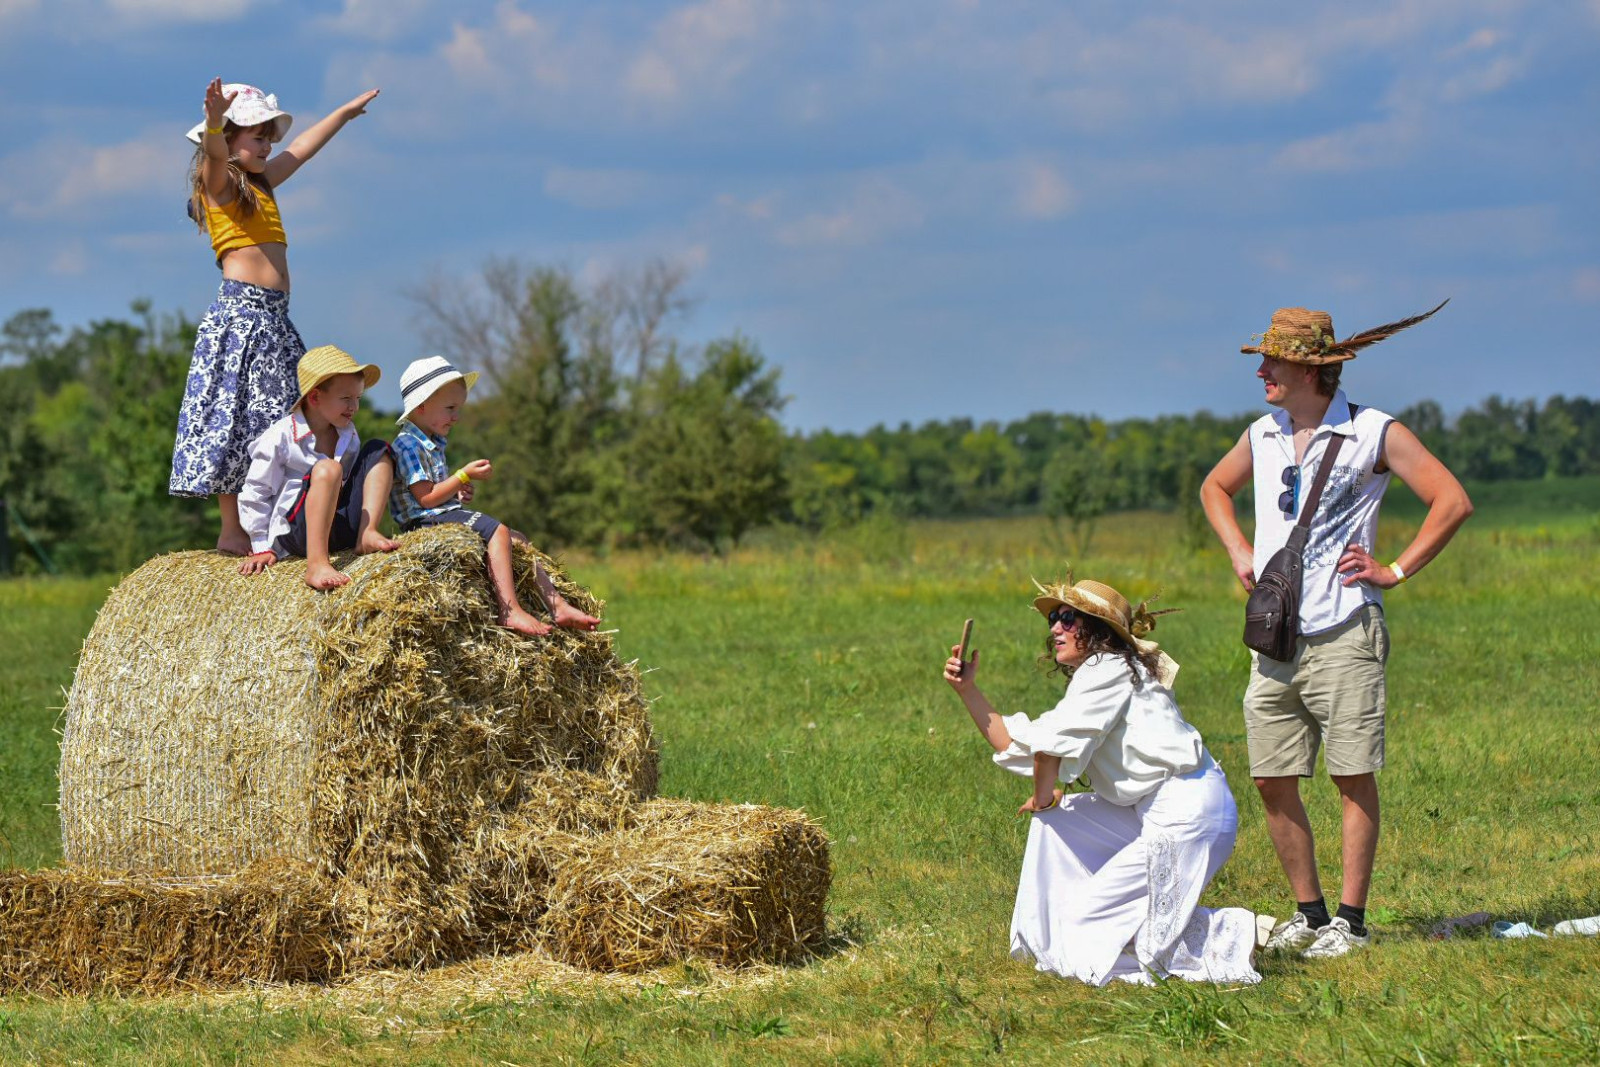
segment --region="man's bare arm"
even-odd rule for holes
[[[1234,498],[1252,476],[1252,457],[1247,432],[1216,465],[1203,481],[1200,492],[1201,501],[1207,518],[1229,556],[1236,575],[1244,588],[1249,591],[1254,586],[1253,548],[1240,527],[1234,513]]]

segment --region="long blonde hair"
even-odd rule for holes
[[[203,165],[206,155],[203,140],[192,157],[189,175],[190,191],[188,202],[188,213],[195,223],[199,232],[207,233],[209,229],[206,194],[203,182]],[[240,213],[245,217],[253,216],[259,205],[258,195],[255,183],[231,155],[227,165]],[[241,128],[230,119],[225,119],[223,126],[225,139],[230,140]]]

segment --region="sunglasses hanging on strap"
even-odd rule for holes
[[[1309,535],[1309,526],[1316,512],[1324,487],[1346,435],[1334,434],[1329,441],[1311,487],[1285,545],[1272,556],[1262,569],[1248,598],[1243,640],[1248,647],[1273,660],[1287,661],[1293,658],[1298,630],[1304,566],[1303,555]]]

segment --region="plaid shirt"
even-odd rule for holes
[[[439,483],[453,477],[446,460],[444,439],[430,434],[407,421],[391,445],[396,466],[396,476],[391,494],[390,509],[398,525],[406,530],[425,516],[439,514],[459,505],[459,500],[453,496],[434,508],[421,507],[409,487],[419,482]]]

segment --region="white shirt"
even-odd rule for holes
[[[288,517],[313,466],[322,459],[337,459],[343,467],[342,480],[347,480],[353,471],[359,448],[359,437],[352,424],[340,429],[333,457],[317,452],[315,436],[298,407],[274,423],[252,444],[250,465],[245,484],[237,497],[241,524],[250,537],[253,552],[271,551],[277,538],[291,528]]]
[[[1070,782],[1085,775],[1096,792],[1116,805],[1132,806],[1169,778],[1194,771],[1208,760],[1200,733],[1184,720],[1171,692],[1139,666],[1141,683],[1136,689],[1126,661],[1119,655],[1096,653],[1075,671],[1064,695],[1056,707],[1034,720],[1021,713],[1003,718],[1012,742],[1009,747],[993,756],[998,765],[1020,775],[1032,778],[1035,753],[1061,756],[1060,781]]]
[[[1375,551],[1379,506],[1393,475],[1375,471],[1392,417],[1375,409],[1363,407],[1352,417],[1345,392],[1337,390],[1300,463],[1300,484],[1295,505],[1297,514],[1287,515],[1278,507],[1284,468],[1296,465],[1290,416],[1281,409],[1259,418],[1248,430],[1253,462],[1255,507],[1254,568],[1258,574],[1275,552],[1286,544],[1333,433],[1347,434],[1308,530],[1300,615],[1300,634],[1315,635],[1339,626],[1367,603],[1382,603],[1381,590],[1362,581],[1348,588],[1340,582],[1336,564],[1348,544],[1356,541],[1370,552]]]

